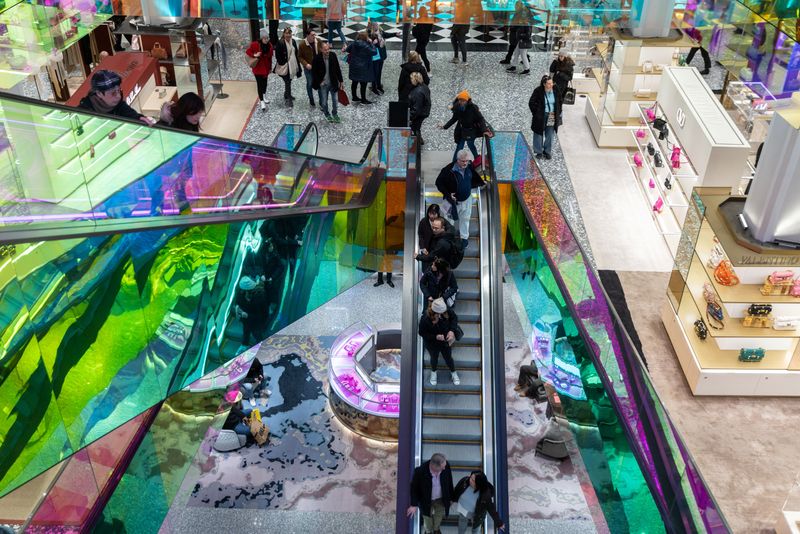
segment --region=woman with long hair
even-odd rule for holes
[[[430,386],[437,386],[437,375],[439,356],[443,357],[451,373],[451,378],[454,385],[460,385],[460,379],[456,371],[452,355],[452,346],[456,340],[456,333],[459,329],[457,316],[452,310],[448,310],[446,303],[441,297],[429,302],[427,308],[420,319],[418,333],[423,339],[423,343],[430,356],[431,367]]]
[[[272,67],[272,61],[274,50],[273,46],[269,38],[269,32],[268,28],[261,28],[259,31],[259,40],[251,43],[245,53],[248,58],[248,62],[256,80],[259,103],[261,111],[266,111],[268,102],[266,95],[268,77]]]
[[[277,44],[275,53],[276,59],[276,65],[273,71],[283,79],[285,87],[284,94],[285,105],[288,107],[293,107],[294,98],[291,93],[291,83],[294,78],[299,78],[302,74],[302,68],[299,59],[299,54],[297,45],[292,36],[292,29],[287,27],[283,31],[282,37]]]
[[[470,522],[472,527],[471,532],[477,534],[481,531],[487,513],[491,516],[497,529],[503,531],[505,526],[498,513],[494,501],[494,488],[482,471],[477,470],[464,477],[456,484],[453,495],[453,500],[457,502],[458,520],[458,534],[465,534]]]
[[[554,81],[550,76],[544,75],[541,80],[540,84],[533,92],[529,100],[529,108],[532,114],[531,128],[533,132],[533,139],[535,158],[551,159],[553,138],[562,122],[562,96],[554,86]]]
[[[353,102],[359,102],[363,104],[373,104],[366,97],[366,85],[373,80],[373,74],[372,59],[376,51],[376,49],[370,41],[367,32],[363,31],[358,33],[356,39],[342,50],[348,54],[349,74],[349,78],[351,81],[351,90]],[[360,98],[356,92],[358,88],[360,92]]]
[[[205,112],[205,104],[201,97],[193,92],[186,92],[175,103],[165,103],[162,107],[160,117],[158,124],[192,132],[198,132],[200,122]]]

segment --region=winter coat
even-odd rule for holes
[[[117,116],[137,120],[144,116],[126,103],[124,98],[107,114],[110,115]],[[95,109],[90,95],[81,99],[77,107],[81,109],[84,109],[101,113]]]
[[[420,508],[423,516],[431,516],[432,475],[430,473],[430,461],[427,461],[415,468],[411,483],[410,500],[411,505]],[[453,488],[452,473],[448,463],[443,471],[439,474],[443,503],[445,507],[445,515],[449,514],[449,510],[452,500]]]
[[[288,63],[288,51],[286,42],[284,39],[280,39],[275,49],[275,57],[277,65],[283,65]],[[296,77],[301,77],[303,69],[301,66],[299,59],[299,54],[297,44],[295,40],[292,40],[291,43],[294,48],[294,56],[296,63]],[[289,71],[291,74],[291,66]]]
[[[318,38],[315,43],[316,47],[315,48],[308,44],[307,40],[303,39],[299,46],[299,60],[304,69],[306,64],[313,65],[313,61],[316,56],[322,52],[322,42]]]
[[[559,61],[557,57],[550,65],[549,70],[553,78],[554,83],[559,89],[559,94],[563,96],[564,93],[573,77],[574,71],[574,63],[567,61]]]
[[[263,51],[256,64],[252,69],[254,75],[259,76],[267,76],[271,73],[274,50],[273,44],[268,42],[266,55]],[[253,41],[246,51],[245,54],[250,57],[255,57],[255,54],[262,51],[261,45],[261,41]]]
[[[346,51],[349,55],[348,57],[349,69],[349,78],[351,81],[364,82],[371,82],[373,78],[372,57],[374,56],[376,49],[371,43],[360,40],[355,40],[347,46]]]
[[[429,298],[437,299],[441,297],[446,300],[456,294],[458,290],[458,286],[456,278],[452,271],[448,270],[447,276],[439,277],[439,271],[435,272],[429,269],[425,272],[420,280],[420,286],[426,306]]]
[[[457,192],[457,179],[456,174],[453,170],[454,163],[447,163],[440,171],[435,183],[437,188],[445,198],[445,200],[449,199],[451,194]],[[473,166],[472,162],[468,162],[468,167],[471,171],[471,188],[481,187],[486,184]],[[443,208],[449,204],[443,204]]]
[[[441,315],[435,325],[428,315],[427,311],[423,312],[419,322],[418,330],[418,334],[423,340],[425,345],[435,347],[444,348],[450,345],[446,340],[437,340],[436,337],[442,335],[446,337],[447,333],[451,331],[455,334],[455,330],[458,325],[458,318],[453,310],[449,310],[444,314]],[[452,489],[452,480],[450,486]]]
[[[420,249],[431,250],[431,246],[433,241],[434,235],[429,219],[426,217],[420,220],[418,227],[418,241]],[[452,224],[445,219],[442,219],[444,223],[444,234],[454,234],[454,228]]]
[[[545,88],[541,85],[533,91],[529,101],[529,108],[532,114],[532,119],[531,128],[533,132],[539,135],[543,135],[547,120],[547,115],[545,112]],[[558,126],[562,123],[562,97],[558,90],[554,88],[553,93],[555,96],[555,122],[554,129],[557,133]]]
[[[473,525],[481,525],[485,521],[485,517],[488,512],[492,518],[496,528],[504,524],[503,523],[496,509],[494,502],[494,487],[490,484],[479,496],[473,512]],[[464,477],[456,484],[453,495],[453,502],[458,502],[458,500],[465,491],[473,489],[469,485],[469,476]],[[472,473],[479,473],[479,471],[475,471]]]
[[[521,49],[531,49],[533,45],[532,44],[532,34],[531,27],[527,24],[522,26],[518,26],[517,33],[517,46]]]
[[[430,35],[433,28],[433,24],[427,23],[418,23],[413,26],[411,34],[415,37],[418,45],[427,45],[430,40]]]
[[[430,89],[425,84],[414,87],[409,94],[409,103],[410,119],[426,118],[430,115],[431,107]]]
[[[445,259],[448,263],[452,264],[453,257],[456,250],[456,246],[455,241],[456,237],[454,232],[446,231],[438,235],[434,235],[431,240],[427,249],[427,254],[418,254],[417,259],[422,262],[422,268],[423,272],[428,270],[435,259],[440,258]]]
[[[423,82],[426,86],[430,84],[430,80],[424,65],[420,63],[415,63],[407,62],[401,65],[401,70],[398,83],[398,101],[407,101],[409,93],[412,91],[413,87],[410,77],[412,72],[419,72],[422,76]]]
[[[452,111],[452,118],[442,126],[446,130],[455,123],[454,139],[456,143],[462,140],[473,139],[482,135],[488,128],[487,124],[478,107],[469,99],[463,109],[459,106],[457,101],[454,101]]]
[[[340,84],[343,83],[343,76],[338,59],[335,53],[329,51],[328,65],[331,88],[338,89]],[[312,86],[315,90],[320,88],[325,76],[325,67],[323,54],[321,53],[314,58],[312,65]]]

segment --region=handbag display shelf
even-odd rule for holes
[[[675,136],[671,133],[666,140],[659,140],[659,132],[653,128],[652,121],[648,121],[647,110],[655,107],[654,113],[657,118],[663,115],[656,104],[639,104],[638,108],[642,125],[640,129],[632,132],[632,138],[636,148],[636,153],[643,162],[643,166],[632,168],[648,205],[652,207],[660,196],[666,206],[659,212],[650,210],[659,231],[663,236],[672,255],[676,254],[680,238],[681,229],[688,207],[688,196],[697,181],[697,177],[690,162],[682,149],[680,157],[680,168],[674,169],[665,163],[660,166],[656,165],[655,158],[658,157],[663,163],[671,161],[666,155],[671,155],[673,151],[669,146],[676,144]],[[655,189],[649,187],[651,179],[656,185]],[[664,185],[670,183],[669,188]]]
[[[718,189],[697,187],[697,205],[704,207],[702,214],[694,205],[689,208],[698,218],[683,229],[682,253],[672,277],[667,299],[661,315],[690,388],[695,395],[800,396],[800,299],[787,294],[762,294],[765,278],[775,276],[774,282],[785,283],[800,276],[800,252],[785,250],[761,254],[736,243],[718,210],[719,203],[730,197]],[[729,261],[739,281],[737,285],[723,285],[715,275],[715,266],[723,260]],[[704,287],[722,307],[723,323],[709,322]],[[694,324],[701,319],[708,326],[705,340],[698,338]],[[763,356],[740,360],[739,355],[743,348],[747,354],[756,349],[763,349]]]

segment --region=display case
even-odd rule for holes
[[[350,429],[366,436],[376,439],[396,441],[399,433],[399,409],[400,393],[399,372],[393,373],[378,361],[379,352],[390,350],[399,351],[399,327],[374,328],[359,322],[345,329],[332,344],[328,372],[331,407],[341,421]]]
[[[727,85],[723,104],[740,130],[751,143],[751,151],[753,155],[758,147],[766,138],[770,121],[774,113],[773,107],[776,100],[766,86],[759,82],[730,81]]]
[[[713,188],[696,188],[692,195],[668,292],[669,298],[662,311],[662,318],[692,392],[700,395],[800,396],[800,291],[793,297],[795,280],[800,278],[800,252],[786,249],[774,249],[760,253],[744,246],[733,232],[719,206],[732,197]]]
[[[782,508],[780,516],[775,526],[775,530],[776,534],[800,534],[800,474],[795,480]]]

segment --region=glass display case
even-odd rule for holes
[[[766,138],[770,121],[774,113],[774,107],[777,101],[774,96],[765,85],[759,82],[729,81],[722,104],[728,109],[736,124],[751,143],[754,154],[758,147]]]

